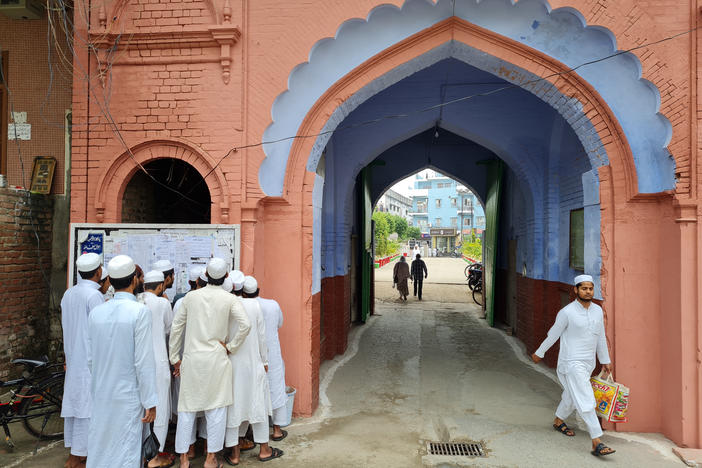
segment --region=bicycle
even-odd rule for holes
[[[483,305],[482,300],[483,300],[482,289],[483,285],[482,278],[482,276],[480,280],[473,289],[472,296],[473,299],[476,304],[481,306]],[[476,296],[476,293],[480,297],[480,301]]]
[[[61,364],[50,364],[47,357],[38,360],[16,359],[10,362],[16,365],[21,365],[25,367],[21,378],[8,381],[0,381],[0,389],[9,388],[10,400],[0,404],[0,424],[4,429],[5,441],[10,448],[14,448],[14,444],[9,427],[10,423],[22,421],[25,429],[29,434],[40,440],[54,440],[63,438],[63,421],[60,416],[62,402],[65,373]]]
[[[477,269],[482,270],[482,264],[478,262],[474,263],[466,266],[464,270],[464,274],[468,280],[469,278],[470,280],[471,272]]]

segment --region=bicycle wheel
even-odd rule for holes
[[[64,383],[64,375],[55,375],[37,384],[35,388],[27,390],[38,394],[33,398],[26,398],[22,403],[18,411],[19,415],[24,416],[23,422],[24,426],[28,433],[39,439],[44,440],[61,439],[63,436],[63,419],[60,417]]]
[[[467,265],[464,270],[464,274],[468,280],[469,276],[470,278],[471,265]]]
[[[481,301],[482,301],[483,298],[482,293],[482,284],[478,284],[480,285],[476,285],[476,286],[473,290],[472,296],[475,303],[481,306],[483,305]],[[479,296],[480,300],[478,298]]]

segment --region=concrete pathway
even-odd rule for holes
[[[377,302],[376,315],[366,324],[352,329],[348,353],[322,365],[320,405],[314,417],[296,420],[288,429],[290,435],[284,441],[272,444],[286,451],[283,458],[265,466],[308,467],[443,467],[466,466],[515,467],[674,467],[683,465],[671,452],[672,444],[660,435],[606,434],[603,440],[618,451],[607,459],[598,459],[589,454],[589,437],[580,429],[575,438],[566,438],[550,428],[561,390],[549,369],[529,364],[517,341],[497,330],[486,327],[476,306],[466,303],[417,302],[410,299],[406,304]],[[426,442],[431,441],[483,442],[488,455],[478,459],[427,455]],[[66,455],[64,448],[54,447],[11,466],[42,467],[61,467]],[[239,466],[257,466],[254,453],[246,452]],[[199,457],[190,466],[201,468],[204,458]]]

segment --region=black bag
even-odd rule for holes
[[[153,431],[153,421],[150,425],[150,433],[148,437],[143,441],[142,450],[143,456],[148,463],[150,461],[158,455],[159,451],[160,444],[157,437]]]

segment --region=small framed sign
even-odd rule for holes
[[[49,194],[51,190],[56,163],[56,159],[52,157],[36,157],[34,160],[30,190],[30,192],[42,194]]]

